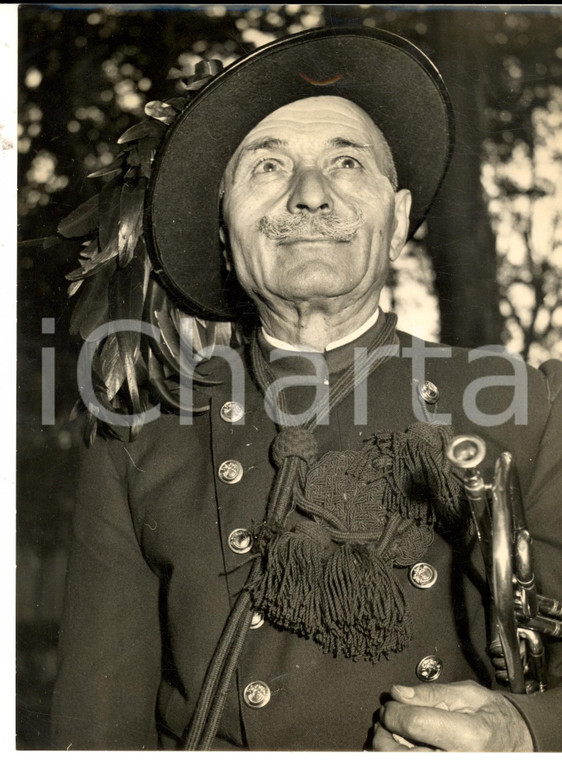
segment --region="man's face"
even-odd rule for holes
[[[323,96],[296,101],[270,114],[247,135],[233,156],[225,173],[223,214],[228,232],[230,254],[238,279],[250,296],[265,305],[279,298],[289,301],[321,302],[341,295],[357,300],[379,292],[386,279],[389,259],[398,255],[404,242],[409,206],[409,192],[404,190],[398,205],[391,183],[381,170],[384,165],[383,140],[371,119],[356,105],[340,97]]]

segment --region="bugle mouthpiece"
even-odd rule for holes
[[[461,435],[453,438],[447,448],[446,455],[451,464],[463,469],[474,469],[484,460],[486,453],[486,446],[484,440],[478,436],[474,435]]]

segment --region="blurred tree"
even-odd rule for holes
[[[499,311],[494,250],[494,237],[490,226],[480,182],[480,167],[484,138],[487,134],[485,103],[488,77],[493,76],[490,70],[488,49],[481,31],[480,16],[465,10],[459,10],[453,14],[441,11],[433,13],[427,35],[435,51],[433,58],[448,86],[455,112],[456,126],[456,145],[449,170],[433,209],[428,229],[428,246],[434,260],[441,318],[441,338],[444,343],[471,346],[501,343],[501,316]]]

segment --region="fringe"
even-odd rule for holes
[[[403,593],[392,572],[392,559],[377,556],[375,545],[351,543],[339,545],[322,543],[305,532],[297,530],[278,533],[267,540],[262,557],[262,572],[245,588],[250,594],[254,608],[263,612],[274,625],[317,642],[324,652],[356,659],[364,658],[376,662],[383,656],[403,650],[410,639],[411,624]]]
[[[333,463],[333,452],[325,455],[311,468],[316,484],[328,473],[339,472],[324,492],[314,489],[315,503],[304,486],[304,499],[297,500],[298,509],[314,519],[298,524],[292,531],[266,523],[259,530],[256,543],[260,556],[260,572],[255,573],[244,589],[250,594],[253,606],[280,628],[314,640],[326,653],[375,662],[405,648],[411,639],[412,622],[405,598],[393,568],[420,559],[433,538],[433,526],[437,518],[444,522],[459,518],[462,487],[446,461],[445,452],[450,430],[416,422],[405,432],[382,433],[372,437],[357,457],[350,457],[349,466],[338,472]],[[330,520],[330,511],[342,490],[362,494],[367,487],[373,495],[373,514],[384,514],[386,519],[378,537],[360,538],[352,525],[347,535],[336,528],[337,519]],[[349,503],[349,515],[353,521],[353,503]]]

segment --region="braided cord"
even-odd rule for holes
[[[184,746],[185,750],[209,749],[209,746],[200,746],[207,722],[213,718],[213,713],[220,713],[213,709],[220,677],[222,673],[229,669],[229,662],[232,658],[232,644],[240,635],[251,612],[250,607],[250,598],[248,592],[241,592],[230,614],[206,674],[194,714]]]

